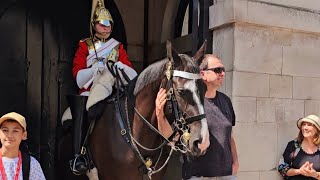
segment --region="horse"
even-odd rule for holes
[[[188,154],[190,156],[199,156],[204,154],[206,149],[209,145],[209,134],[208,127],[204,112],[204,96],[206,88],[199,74],[199,64],[201,63],[205,50],[206,42],[193,57],[185,54],[179,54],[171,47],[171,43],[167,40],[167,57],[150,65],[140,73],[136,80],[133,92],[127,94],[120,99],[119,95],[114,99],[115,103],[109,103],[105,100],[90,108],[88,112],[90,118],[94,119],[94,127],[88,139],[88,148],[93,162],[98,171],[99,180],[121,180],[126,179],[137,180],[141,180],[146,172],[150,178],[158,180],[162,178],[165,172],[166,166],[173,150]],[[166,145],[172,140],[164,138],[157,128],[157,120],[155,112],[155,101],[158,92],[161,87],[167,89],[167,101],[165,107],[166,118],[172,126],[174,133],[170,138],[176,135],[180,136],[176,145]],[[126,110],[121,112],[121,107]]]

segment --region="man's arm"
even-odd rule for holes
[[[233,175],[236,175],[238,172],[239,165],[237,151],[236,144],[233,136],[233,132],[231,132],[231,140],[230,138],[231,151],[233,160],[233,164],[232,166],[233,170],[232,174],[233,172]]]

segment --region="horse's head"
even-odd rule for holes
[[[162,80],[162,85],[167,91],[167,102],[165,108],[165,113],[168,120],[173,126],[174,130],[181,133],[180,141],[190,155],[196,156],[204,154],[206,149],[209,145],[209,132],[204,110],[204,96],[206,89],[205,85],[199,74],[199,65],[205,51],[206,41],[193,58],[185,54],[179,54],[171,47],[171,43],[167,40],[167,58],[169,59],[165,73],[166,73],[166,78]]]

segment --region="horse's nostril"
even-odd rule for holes
[[[193,145],[196,147],[198,147],[198,145],[202,143],[202,138],[199,139],[194,141]]]

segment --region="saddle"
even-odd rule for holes
[[[130,142],[128,134],[127,133],[129,124],[133,123],[131,122],[133,118],[134,113],[135,97],[133,93],[137,79],[137,77],[130,81],[130,83],[126,86],[121,88],[121,89],[113,87],[114,88],[111,95],[107,98],[104,100],[99,102],[91,107],[88,112],[88,119],[92,119],[97,120],[102,116],[104,109],[107,104],[114,104],[115,108],[115,114],[116,120],[119,124],[121,129],[120,134],[124,137],[126,142]]]

